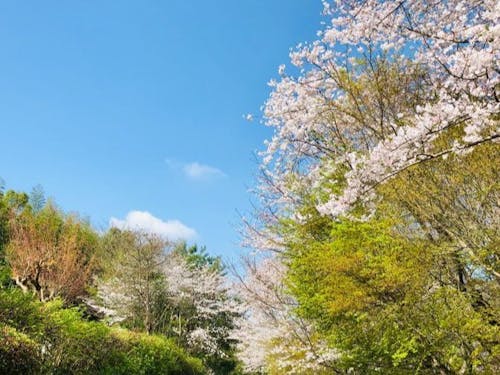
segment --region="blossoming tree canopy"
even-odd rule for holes
[[[315,192],[318,210],[323,214],[334,216],[345,214],[358,202],[369,202],[374,195],[374,187],[414,164],[453,153],[463,153],[484,142],[499,142],[500,82],[500,4],[492,0],[453,0],[441,2],[419,1],[340,0],[331,2],[324,0],[324,14],[330,19],[316,41],[298,46],[290,55],[297,74],[286,74],[284,65],[279,68],[280,80],[269,82],[273,90],[264,107],[265,123],[274,129],[274,135],[262,154],[264,182],[261,193],[277,206],[295,204],[300,191],[306,189]]]

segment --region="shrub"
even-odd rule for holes
[[[42,303],[16,289],[0,289],[0,374],[173,374],[195,375],[206,373],[201,360],[192,357],[166,337],[133,332],[123,329],[109,327],[103,323],[86,321],[82,316],[82,312],[75,308],[64,308],[61,300],[56,300],[49,303]]]
[[[116,355],[120,356],[122,361],[116,361],[118,366],[108,368],[103,372],[107,374],[180,374],[201,374],[205,373],[201,360],[191,357],[170,340],[162,336],[137,333],[122,329],[115,329],[112,335],[118,339],[120,343],[120,350]]]
[[[41,369],[40,346],[27,335],[18,331],[11,326],[0,324],[0,373],[5,374],[36,374],[41,373]]]

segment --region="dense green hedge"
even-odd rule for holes
[[[0,289],[0,374],[7,374],[202,374],[206,372],[200,360],[192,357],[167,338],[128,331],[124,329],[111,328],[102,323],[86,321],[77,309],[65,309],[60,301],[43,304],[15,289]]]

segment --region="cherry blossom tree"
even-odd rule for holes
[[[324,1],[324,13],[328,20],[317,41],[299,46],[290,55],[297,74],[286,75],[284,66],[279,67],[280,80],[270,82],[273,92],[264,107],[265,123],[274,129],[274,135],[263,154],[263,181],[261,193],[268,198],[268,203],[280,206],[294,204],[300,190],[318,188],[317,209],[324,214],[335,216],[346,214],[356,203],[370,201],[374,196],[374,187],[412,165],[449,154],[467,152],[480,143],[499,141],[500,27],[500,7],[495,0],[455,0],[439,2],[414,0],[389,1],[371,0]],[[443,136],[450,137],[446,147],[437,147],[435,141]],[[328,181],[338,180],[341,189],[328,189]]]
[[[182,254],[171,252],[162,268],[165,277],[166,293],[168,301],[168,312],[171,331],[194,353],[210,358],[230,359],[234,340],[230,338],[233,327],[233,320],[241,314],[242,309],[240,303],[231,295],[228,282],[219,269],[212,267],[208,264],[201,264],[197,265],[189,262]]]
[[[429,243],[439,242],[444,254],[450,254],[460,280],[464,270],[474,269],[473,282],[499,276],[493,265],[499,258],[493,248],[496,242],[498,201],[491,169],[480,174],[474,166],[461,173],[458,163],[481,159],[490,148],[498,152],[500,107],[500,7],[496,1],[456,0],[438,2],[424,1],[340,0],[323,2],[326,21],[315,42],[298,45],[290,54],[292,67],[279,67],[279,79],[270,81],[272,92],[264,107],[264,123],[275,131],[261,155],[261,180],[256,192],[260,200],[254,218],[244,218],[245,244],[266,254],[270,259],[256,265],[247,265],[247,276],[241,280],[241,293],[248,309],[242,325],[241,355],[250,370],[268,369],[273,364],[286,371],[320,363],[322,367],[342,357],[342,353],[330,348],[316,335],[314,323],[298,319],[296,314],[297,302],[286,288],[291,243],[306,244],[325,239],[316,237],[315,226],[322,226],[323,222],[340,223],[375,217],[383,199],[397,201],[398,187],[414,189],[408,199],[419,199],[408,206],[405,198],[398,201],[401,215],[411,216],[404,227],[416,235],[429,234]],[[446,199],[439,199],[440,187],[454,211],[445,215],[435,214],[436,198],[441,205]],[[463,216],[471,213],[478,218],[477,232],[465,234]],[[411,177],[416,174],[422,177],[419,182],[428,184],[424,190],[412,185]],[[298,233],[290,223],[303,224],[306,233]],[[470,246],[465,240],[480,237],[478,246]],[[446,163],[442,159],[453,165],[452,172],[445,171]],[[492,233],[491,240],[476,233]],[[438,235],[445,229],[454,235]],[[457,301],[464,296],[459,286]],[[471,181],[479,189],[468,188]],[[309,348],[307,338],[316,345]]]
[[[246,276],[238,276],[239,281],[235,288],[243,303],[246,311],[237,322],[238,327],[232,335],[239,341],[239,357],[243,362],[247,371],[254,372],[264,372],[273,369],[280,373],[300,374],[310,370],[316,373],[328,370],[339,354],[336,350],[329,348],[326,343],[316,336],[313,326],[296,315],[294,310],[297,306],[295,299],[287,292],[284,283],[286,268],[280,259],[274,257],[268,257],[257,262],[249,257],[245,261]]]
[[[117,322],[152,333],[161,334],[174,338],[183,347],[193,354],[202,358],[207,366],[217,373],[229,373],[235,366],[235,342],[230,336],[237,316],[241,314],[241,305],[230,292],[228,283],[217,258],[213,258],[204,253],[204,249],[186,248],[185,244],[174,244],[160,237],[145,233],[112,229],[107,235],[107,253],[110,258],[106,262],[111,269],[104,273],[104,277],[98,282],[100,303],[98,310],[108,316],[110,322]]]

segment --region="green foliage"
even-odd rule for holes
[[[66,215],[51,203],[47,204],[41,187],[35,187],[30,195],[13,191],[4,192],[1,186],[0,191],[0,373],[11,374],[197,374],[207,373],[202,360],[193,357],[167,337],[109,327],[102,322],[86,320],[83,310],[73,307],[91,286],[91,276],[96,273],[105,279],[129,280],[127,292],[139,288],[138,295],[149,289],[147,295],[132,306],[132,317],[124,323],[135,329],[152,332],[155,323],[151,317],[165,313],[167,300],[156,293],[165,289],[164,280],[157,267],[161,262],[167,242],[155,237],[140,236],[128,231],[110,230],[101,240],[88,223],[73,215]],[[204,249],[188,248],[183,255],[190,258],[194,267],[208,265],[218,269],[218,260],[207,255]],[[24,290],[16,289],[16,284]]]
[[[3,198],[3,194],[0,189],[0,262],[2,262],[4,257],[4,247],[8,241],[8,207],[6,203]]]
[[[41,312],[41,305],[34,301],[32,295],[23,293],[18,288],[9,288],[7,289],[0,289],[0,323],[6,324],[22,332],[34,337],[40,337],[43,333],[44,318]]]
[[[0,289],[0,373],[11,374],[144,374],[203,374],[205,370],[200,361],[191,357],[165,337],[148,335],[110,327],[98,322],[85,321],[77,308],[65,309],[59,299],[44,304],[23,293],[16,289]]]
[[[395,232],[396,223],[378,218],[365,222],[348,221],[332,222],[325,228],[330,228],[329,239],[300,241],[290,244],[288,255],[290,263],[289,281],[290,289],[299,302],[298,313],[303,317],[314,321],[331,346],[340,350],[343,354],[337,364],[338,368],[343,370],[354,369],[361,374],[381,371],[393,373],[412,373],[459,372],[465,369],[467,373],[494,371],[499,348],[496,338],[500,333],[497,325],[492,323],[492,316],[475,306],[473,298],[456,287],[443,282],[448,278],[446,266],[447,254],[443,253],[443,246],[423,239],[408,239]],[[314,227],[306,225],[296,230],[314,232]]]
[[[42,364],[41,357],[38,344],[27,335],[18,331],[14,328],[0,323],[0,373],[5,374],[37,374],[41,372]]]
[[[115,366],[105,370],[103,373],[110,374],[161,374],[165,373],[172,374],[202,374],[206,372],[200,360],[190,357],[170,340],[162,336],[137,333],[121,329],[114,329],[112,335],[120,342],[121,348],[120,360]]]
[[[27,193],[21,192],[17,192],[13,190],[8,190],[3,195],[2,199],[3,199],[5,205],[9,208],[19,212],[26,208],[26,209],[30,209],[29,202],[29,197]]]
[[[287,241],[286,261],[289,266],[288,283],[290,291],[298,301],[297,314],[314,323],[330,346],[341,351],[342,355],[336,363],[337,370],[358,373],[496,373],[498,369],[500,346],[498,341],[500,312],[499,288],[495,273],[498,269],[498,218],[494,215],[498,207],[498,172],[491,163],[491,158],[498,159],[498,150],[486,145],[463,157],[437,161],[410,169],[378,189],[382,197],[375,215],[368,221],[336,220],[319,216],[311,201],[305,198],[300,214],[308,219],[300,223],[284,218],[278,231]]]
[[[426,261],[417,244],[410,245],[403,240],[396,238],[390,231],[389,223],[367,222],[345,222],[334,224],[328,241],[301,243],[295,252],[293,246],[290,254],[292,258],[290,275],[293,281],[295,295],[299,298],[300,308],[307,311],[308,315],[319,316],[326,313],[330,315],[342,314],[353,310],[362,312],[381,301],[393,301],[404,295],[406,289],[415,284],[416,265],[422,266]]]
[[[198,245],[187,246],[187,242],[181,241],[183,242],[178,243],[173,250],[173,252],[178,254],[185,258],[189,264],[193,265],[193,267],[201,268],[202,267],[208,267],[216,271],[221,272],[223,271],[223,265],[221,261],[220,257],[214,257],[208,254],[206,247],[204,246],[199,247]]]
[[[62,301],[56,300],[41,306],[41,312],[45,318],[44,330],[42,340],[43,344],[46,348],[44,355],[51,359],[47,365],[54,368],[54,372],[59,374],[96,373],[103,367],[107,366],[109,362],[114,360],[114,349],[117,344],[111,337],[109,328],[100,323],[84,321],[80,312],[76,309],[62,309]]]

